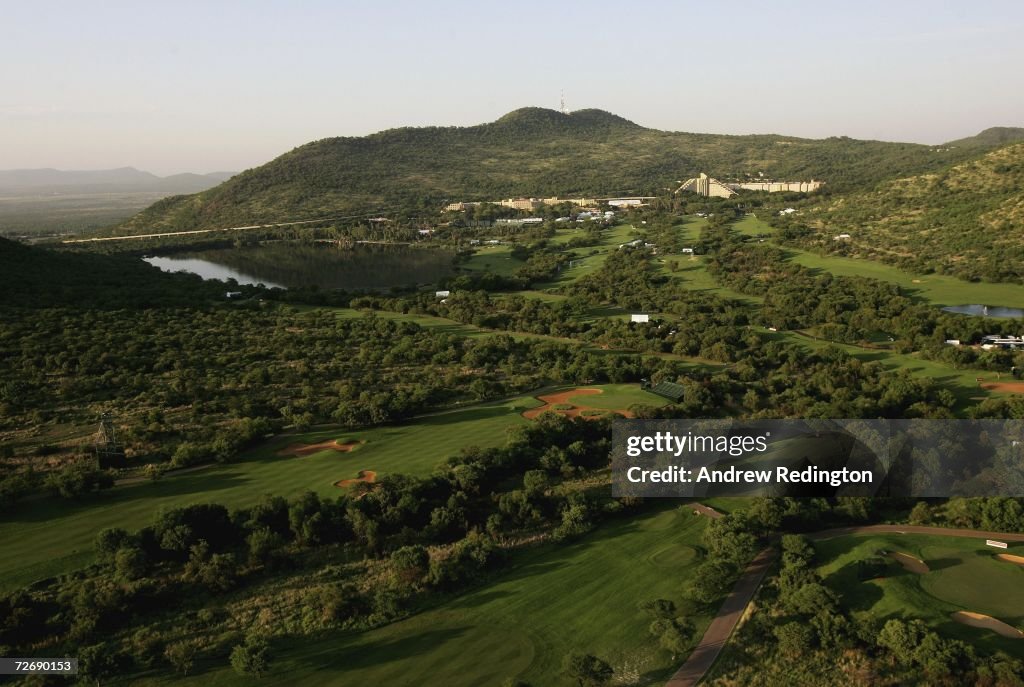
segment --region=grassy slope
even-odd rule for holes
[[[340,493],[334,482],[356,476],[360,469],[372,469],[381,473],[398,472],[423,475],[429,473],[438,462],[465,446],[496,446],[504,443],[506,428],[526,421],[519,413],[540,403],[531,397],[524,397],[511,401],[436,414],[403,426],[385,426],[363,431],[318,430],[297,436],[280,437],[254,450],[238,462],[167,477],[157,482],[146,481],[117,487],[110,491],[78,502],[43,500],[25,504],[17,513],[0,518],[0,540],[5,541],[5,555],[0,561],[0,590],[7,590],[87,564],[92,558],[92,542],[99,529],[116,526],[133,529],[150,523],[159,508],[180,506],[200,502],[217,502],[232,508],[250,505],[269,493],[293,498],[309,489],[328,496]],[[294,442],[315,443],[335,438],[365,440],[365,444],[348,454],[328,450],[301,458],[276,456],[277,449]]]
[[[1001,254],[1020,257],[1024,236],[1024,202],[1020,193],[1024,180],[1024,144],[1014,144],[991,151],[980,157],[941,171],[909,176],[839,197],[824,198],[801,212],[801,219],[817,230],[816,242],[826,251],[836,247],[832,235],[841,232],[851,233],[851,238],[842,246],[856,257],[870,257],[887,262],[911,261],[942,267],[945,271],[960,274],[988,275],[1001,272],[1006,276],[1021,276],[1019,265],[998,265],[996,258]]]
[[[1024,623],[1024,567],[995,560],[993,550],[979,540],[913,535],[886,535],[882,536],[847,536],[816,543],[821,572],[829,585],[841,594],[844,603],[853,610],[869,611],[882,620],[895,617],[907,619],[920,618],[944,635],[965,640],[987,652],[1002,650],[1019,658],[1024,658],[1024,640],[1007,639],[987,630],[969,627],[953,621],[949,615],[960,610],[985,613],[1017,627]],[[909,573],[894,565],[887,578],[863,582],[858,580],[854,562],[869,557],[881,549],[904,552],[922,559],[932,570],[923,576]],[[1020,554],[1024,549],[1024,545],[1011,545],[1010,552]]]
[[[495,685],[514,675],[537,687],[572,684],[559,674],[563,656],[573,650],[591,652],[608,660],[619,675],[633,678],[627,684],[655,684],[665,679],[675,666],[646,631],[651,619],[636,608],[639,600],[669,597],[686,610],[685,615],[696,623],[699,638],[710,619],[707,613],[688,609],[680,594],[683,581],[700,561],[696,551],[706,521],[681,508],[615,521],[574,543],[540,548],[517,556],[514,567],[493,583],[409,619],[367,632],[338,634],[311,641],[296,641],[277,652],[280,658],[262,684],[458,686]],[[206,685],[250,684],[225,666],[183,682]]]
[[[908,293],[937,306],[971,304],[975,303],[996,306],[1021,307],[1024,303],[1024,286],[1010,283],[981,283],[969,282],[952,277],[934,274],[928,275],[917,275],[871,259],[853,258],[818,254],[785,246],[792,260],[811,268],[821,269],[838,276],[858,276],[890,282],[898,285]],[[740,232],[748,234],[762,233],[769,234],[774,231],[771,227],[755,217],[745,217],[736,225]]]

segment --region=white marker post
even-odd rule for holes
[[[986,540],[986,545],[994,547],[1003,549],[1007,549],[1008,547],[1007,543],[994,540]]]

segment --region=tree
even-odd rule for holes
[[[423,579],[429,569],[430,557],[425,547],[419,545],[403,547],[395,551],[391,556],[392,572],[396,581],[400,584],[411,584],[419,582]]]
[[[710,560],[698,566],[692,579],[685,590],[686,596],[704,604],[710,604],[725,595],[731,588],[736,578],[736,568],[727,561],[717,560]]]
[[[674,625],[665,629],[658,640],[661,647],[670,652],[674,661],[677,656],[685,651],[689,645],[689,639],[682,629]]]
[[[918,501],[909,514],[909,523],[913,525],[923,525],[928,524],[931,520],[931,510],[927,503],[923,501]]]
[[[803,655],[812,647],[814,639],[814,632],[812,628],[803,622],[788,622],[774,629],[774,633],[778,641],[780,651],[788,657],[797,657]]]
[[[122,581],[132,581],[140,578],[144,576],[147,570],[147,558],[145,553],[139,546],[129,545],[119,549],[115,555],[114,559],[115,577]]]
[[[94,547],[98,561],[108,563],[113,562],[115,555],[121,547],[125,545],[131,537],[125,529],[113,527],[115,528],[105,528],[98,533],[95,540]]]
[[[81,677],[93,681],[98,687],[105,678],[111,678],[118,674],[120,667],[118,657],[110,646],[104,643],[88,646],[79,651],[79,669]]]
[[[165,649],[164,656],[176,671],[181,673],[186,677],[193,666],[195,657],[198,649],[194,643],[186,641],[182,641],[170,644]]]
[[[609,683],[614,673],[613,669],[607,662],[593,655],[578,653],[571,653],[564,659],[563,668],[565,674],[576,681],[578,687],[598,687]]]
[[[244,643],[233,647],[230,656],[230,662],[235,672],[241,675],[250,675],[260,679],[269,669],[269,645],[266,639],[261,635],[253,633],[246,637]]]
[[[638,603],[638,608],[645,611],[655,618],[673,618],[676,614],[676,607],[673,601],[666,599],[655,599]]]

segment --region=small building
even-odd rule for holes
[[[783,216],[791,214],[797,211],[793,208],[786,208],[784,209],[779,211],[779,215],[783,215]]]
[[[1007,349],[1011,349],[1024,348],[1024,336],[1019,337],[1010,335],[985,335],[981,341],[981,347],[986,350],[990,350],[998,348]]]
[[[228,291],[224,294],[227,299],[239,298],[244,294],[240,291]]]
[[[450,290],[439,290],[435,292],[435,297],[440,298],[445,298],[449,297],[451,293]]]
[[[680,252],[683,254],[693,254],[695,250],[691,247],[683,247]]]
[[[835,235],[833,238],[834,241],[848,240],[851,239],[851,235],[847,233],[840,233],[842,234]]]
[[[424,236],[428,236],[432,234],[434,230],[432,229],[419,229],[418,231],[419,235]]]
[[[961,344],[961,340],[957,339],[947,339],[943,342],[947,345],[958,346],[962,345]]]
[[[671,382],[661,382],[647,389],[649,392],[667,399],[675,403],[677,403],[684,398],[686,389],[682,385]]]
[[[620,249],[628,247],[639,247],[644,243],[643,239],[638,239],[619,245],[618,248]]]
[[[631,323],[650,323],[650,314],[631,314]]]

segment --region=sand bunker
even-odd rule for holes
[[[582,396],[594,395],[603,393],[601,389],[587,388],[580,388],[572,390],[537,396],[538,399],[545,402],[543,406],[525,411],[521,414],[528,419],[532,419],[547,411],[551,411],[569,417],[581,416],[582,411],[600,411],[601,414],[614,412],[629,418],[634,416],[628,410],[620,409],[613,410],[596,408],[571,402],[570,399]],[[554,407],[561,404],[572,406],[568,409],[558,409]],[[583,418],[595,418],[601,416],[587,414]]]
[[[981,384],[981,387],[987,390],[1001,392],[1024,393],[1024,382],[989,382]]]
[[[1024,557],[1011,554],[997,554],[996,558],[1000,560],[1012,563],[1019,565],[1024,565]]]
[[[336,440],[330,440],[316,444],[306,444],[300,443],[292,444],[278,451],[276,455],[283,456],[303,456],[319,452],[325,450],[333,450],[339,452],[349,452],[362,441],[350,440],[343,442],[339,442]]]
[[[358,474],[357,478],[341,480],[335,483],[335,486],[342,488],[346,488],[354,485],[358,483],[374,483],[376,480],[377,473],[369,470],[360,470]]]
[[[953,619],[958,622],[971,626],[991,630],[1003,636],[1016,639],[1024,638],[1024,633],[1010,625],[990,616],[972,612],[960,611],[952,614]]]
[[[922,560],[904,553],[896,552],[889,552],[887,555],[900,563],[908,571],[918,574],[924,574],[930,571],[927,565]]]

